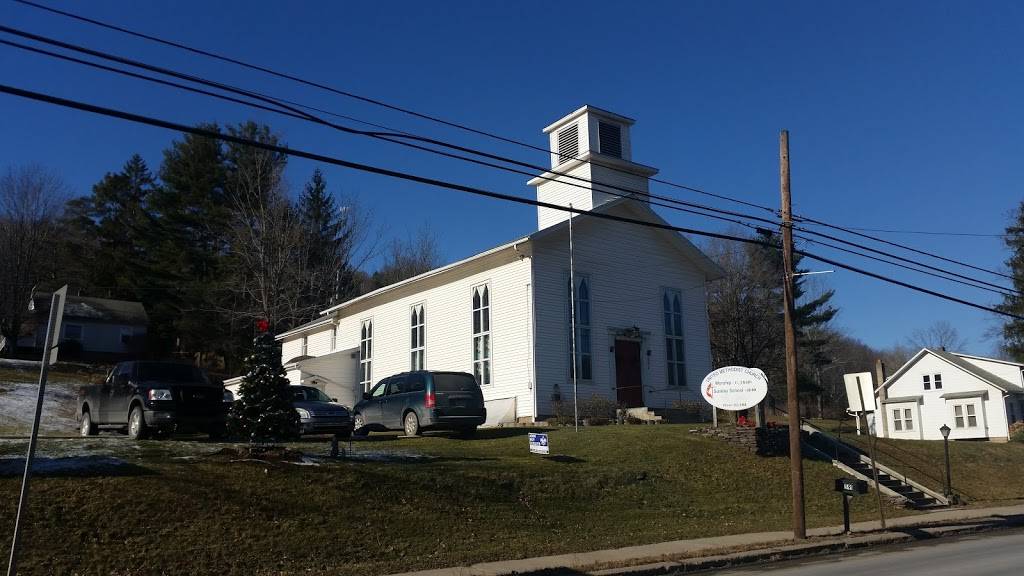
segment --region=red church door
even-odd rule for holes
[[[629,407],[636,407],[643,406],[643,394],[641,374],[641,364],[640,343],[632,340],[615,340],[616,381],[617,401]]]

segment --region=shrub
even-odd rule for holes
[[[1009,428],[1009,437],[1011,441],[1020,442],[1024,442],[1024,421],[1019,421],[1012,424]]]
[[[616,409],[619,407],[615,401],[596,395],[592,395],[591,397],[580,402],[579,410],[580,418],[587,420],[602,420],[606,422],[616,419]]]

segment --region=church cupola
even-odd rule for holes
[[[610,201],[626,196],[645,202],[649,177],[657,173],[655,169],[632,162],[630,129],[634,123],[632,119],[586,105],[548,126],[543,130],[549,137],[551,170],[529,181],[529,185],[537,187],[538,201],[588,210]],[[538,206],[538,228],[542,229],[567,219],[568,212]]]

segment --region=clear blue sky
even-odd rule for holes
[[[790,129],[795,211],[849,226],[999,234],[1021,198],[1024,115],[1024,5],[1012,2],[644,2],[640,3],[462,2],[95,2],[51,4],[243,59],[544,146],[543,126],[587,102],[634,118],[633,159],[660,168],[662,178],[769,205],[778,205],[778,132]],[[301,123],[62,64],[3,47],[0,58],[5,83],[185,122],[258,120],[271,124],[291,146],[521,195],[533,194],[522,176],[502,174]],[[0,165],[39,162],[58,171],[77,194],[85,194],[105,172],[118,169],[132,153],[138,152],[156,169],[173,133],[1,96],[0,101]],[[536,228],[534,209],[325,166],[332,189],[359,197],[391,235],[404,235],[427,221],[438,234],[446,261],[461,258]],[[481,139],[370,106],[130,38],[3,1],[0,18],[11,25],[209,76],[381,123],[547,164],[547,155]],[[984,333],[997,323],[991,315],[839,271],[824,281],[837,290],[838,325],[871,345],[888,346],[941,318],[956,324],[976,354],[992,351]],[[893,235],[887,237],[988,267],[1001,267],[1006,254],[999,239]],[[982,302],[995,303],[995,295],[844,256],[845,260]],[[676,224],[723,231],[723,224],[663,211]],[[297,190],[315,166],[293,159],[287,176]],[[681,191],[655,186],[655,192],[702,200]]]

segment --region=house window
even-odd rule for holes
[[[941,374],[935,374],[933,377],[934,387],[937,391],[938,390],[942,389],[942,379]]]
[[[478,382],[482,385],[491,384],[491,355],[490,302],[489,288],[486,284],[473,288],[472,306],[473,310],[473,360],[474,374]]]
[[[912,415],[912,409],[904,409],[904,430],[910,431],[914,429]]]
[[[923,380],[923,386],[924,390],[930,390],[931,388],[930,376],[928,375],[924,375],[922,376]]]
[[[337,333],[338,329],[337,325],[333,325],[331,329],[331,335],[330,348],[332,351],[336,350],[337,344]]]
[[[411,312],[411,370],[424,370],[425,366],[425,315],[424,306],[421,304],[412,307]]]
[[[899,409],[893,409],[893,417],[894,431],[903,431],[903,424],[902,411]]]
[[[364,391],[369,391],[372,381],[372,341],[373,331],[372,320],[365,320],[361,322],[360,343],[360,370],[361,384]]]
[[[666,346],[667,378],[669,386],[686,386],[685,356],[681,302],[681,293],[674,290],[666,290],[663,294],[663,310]]]
[[[976,406],[973,404],[964,404],[960,405],[954,405],[954,412],[955,428],[970,428],[977,427],[977,423]]]
[[[64,338],[67,340],[78,341],[80,342],[82,340],[83,328],[81,325],[69,324],[64,325]]]
[[[308,352],[308,336],[304,335],[301,340],[301,355],[306,356]]]

